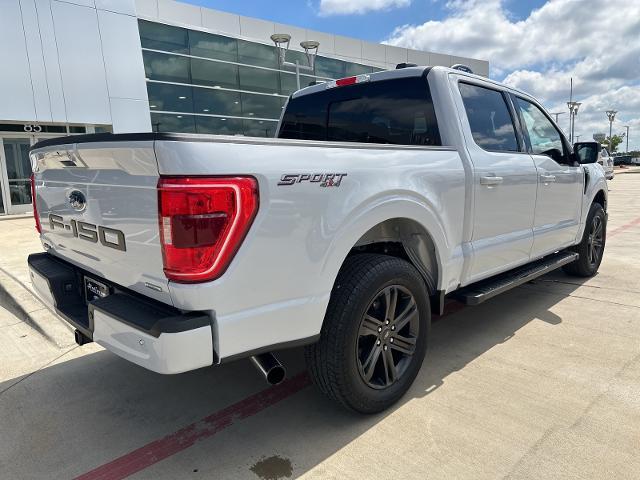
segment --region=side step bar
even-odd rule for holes
[[[568,251],[553,254],[528,264],[498,275],[489,279],[472,284],[462,288],[452,294],[452,297],[465,304],[470,305],[477,305],[497,295],[527,282],[574,261],[578,259],[578,253]]]

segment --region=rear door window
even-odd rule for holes
[[[434,108],[427,82],[423,76],[382,81],[332,88],[325,91],[299,97],[290,100],[283,118],[279,134],[280,138],[405,145],[427,145],[436,146],[441,144]]]
[[[494,151],[518,151],[519,149],[515,130],[511,114],[502,93],[496,90],[465,83],[460,83],[459,87],[472,135],[476,144],[485,150]]]

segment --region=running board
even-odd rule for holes
[[[452,294],[452,297],[467,305],[477,305],[497,295],[527,282],[574,261],[578,259],[578,254],[574,252],[569,252],[565,251],[554,254],[488,279],[470,285],[462,288]]]

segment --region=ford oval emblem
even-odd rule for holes
[[[86,199],[85,195],[81,192],[77,190],[72,190],[68,195],[68,201],[70,205],[74,210],[79,211],[83,211],[86,207]]]

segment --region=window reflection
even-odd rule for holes
[[[151,113],[151,121],[153,132],[172,132],[195,133],[195,117],[191,115],[165,114]]]
[[[184,83],[191,83],[189,64],[190,58],[147,51],[143,51],[143,56],[145,68],[145,74],[147,79]]]
[[[273,136],[286,99],[280,95],[289,96],[298,89],[294,67],[284,67],[279,64],[277,50],[274,46],[198,31],[139,20],[140,39],[143,49],[159,50],[166,53],[143,50],[143,54],[152,121],[155,130],[163,131],[238,134],[265,136]],[[317,56],[315,76],[301,70],[300,83],[301,88],[317,83],[316,78],[323,82],[322,77],[331,79],[375,71],[373,67]],[[307,58],[303,51],[288,50],[285,61],[307,65]],[[212,116],[208,115],[227,115],[231,117],[244,117],[244,120]],[[274,121],[257,120],[253,118],[270,119]],[[263,93],[268,95],[253,94],[249,92]],[[176,112],[163,114],[153,112]]]
[[[281,97],[260,95],[242,93],[242,112],[243,116],[252,116],[262,118],[279,118],[283,104],[283,100]]]
[[[149,82],[148,81],[147,86],[149,101],[150,110],[162,111],[193,112],[193,98],[192,87]]]
[[[240,80],[240,89],[245,90],[269,93],[280,93],[279,86],[279,72],[270,70],[258,69],[250,67],[241,66],[238,67]]]
[[[263,137],[274,137],[277,125],[277,121],[257,120],[243,120],[244,132],[244,136]]]
[[[197,133],[206,134],[233,135],[242,134],[242,120],[236,119],[214,117],[196,116],[195,120]]]
[[[244,63],[252,65],[274,68],[278,68],[278,58],[276,49],[274,47],[242,40],[237,40],[238,44],[238,58],[240,63]]]
[[[195,31],[189,31],[190,55],[235,62],[238,60],[237,41],[232,38]]]
[[[241,116],[240,93],[236,92],[221,90],[193,87],[194,101],[194,112],[202,114],[215,114],[237,116]]]
[[[188,34],[186,29],[180,28],[158,23],[139,20],[139,28],[142,47],[152,49],[178,53],[189,54]]]
[[[236,65],[197,59],[191,59],[191,74],[194,84],[235,89],[238,89],[238,68]]]

